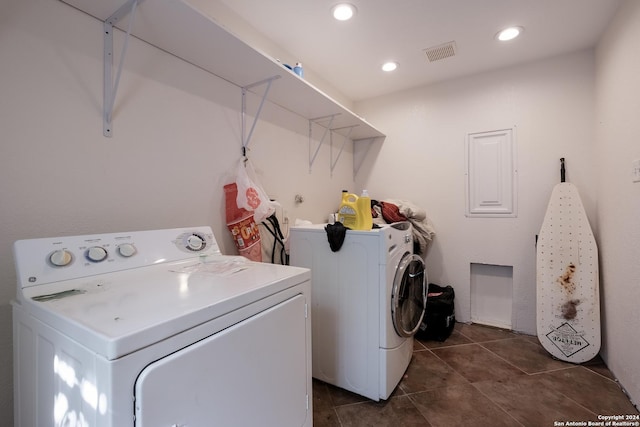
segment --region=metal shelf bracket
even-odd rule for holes
[[[354,180],[364,162],[365,158],[373,143],[378,137],[372,137],[365,139],[359,140],[354,145],[353,168]]]
[[[331,160],[330,171],[332,176],[335,167],[344,149],[346,143],[349,139],[349,137],[354,128],[359,125],[353,125],[347,127],[332,129],[330,141],[330,156]],[[344,129],[348,129],[347,135],[340,135],[343,136],[343,141],[335,159],[333,159],[333,133]]]
[[[115,98],[118,88],[125,56],[127,50],[133,23],[135,19],[135,13],[138,3],[144,0],[130,0],[122,6],[104,22],[104,86],[103,93],[104,97],[103,114],[103,135],[106,137],[112,137],[112,128],[111,124]],[[130,13],[131,15],[119,62],[115,80],[113,80],[113,31],[114,25]]]
[[[327,135],[327,134],[331,132],[331,128],[333,121],[336,116],[340,115],[340,113],[309,119],[309,173],[311,173],[313,164],[318,154],[319,150]],[[314,122],[324,128],[324,132],[315,150],[312,155],[312,126]],[[328,123],[326,126],[322,125],[322,122],[326,122],[328,119]]]
[[[243,87],[241,88],[242,92],[242,145],[242,156],[246,158],[246,152],[251,140],[256,125],[261,113],[265,101],[273,81],[281,77],[279,74]],[[250,130],[248,134],[246,132],[246,95],[249,90],[257,86],[265,85],[266,83],[266,87],[262,95],[262,98],[256,113]]]

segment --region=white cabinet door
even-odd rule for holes
[[[311,320],[305,316],[306,297],[298,295],[153,363],[143,370],[136,383],[135,392],[136,427],[256,426],[277,427],[311,425],[307,393],[310,376],[307,370],[306,322]]]

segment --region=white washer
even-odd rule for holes
[[[221,255],[210,227],[188,228],[16,241],[14,248],[18,280],[17,301],[13,302],[15,427],[66,426],[137,427],[178,426],[312,426],[310,318],[307,307],[311,295],[308,269],[250,262],[241,257]]]
[[[400,381],[410,362],[413,349],[413,336],[419,327],[426,307],[426,274],[422,259],[412,253],[413,246],[410,222],[401,222],[368,231],[347,231],[343,245],[339,251],[331,252],[324,224],[292,228],[290,235],[290,264],[312,269],[312,364],[314,377],[326,382],[375,400],[387,399]]]

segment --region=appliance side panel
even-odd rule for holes
[[[95,355],[83,347],[29,315],[18,305],[14,303],[15,353],[15,391],[14,395],[16,412],[14,418],[16,427],[33,427],[63,425],[96,425],[99,406],[99,388],[95,373]]]
[[[338,318],[336,311],[326,308],[339,298],[338,290],[337,267],[329,268],[327,260],[335,256],[330,249],[324,229],[320,232],[314,231],[293,229],[290,238],[290,265],[311,269],[311,315],[313,320],[312,325],[312,371],[314,377],[332,384],[336,383],[338,374],[337,355],[333,354],[337,348],[337,338]],[[324,357],[331,352],[332,357]]]
[[[313,377],[373,399],[379,400],[379,386],[380,304],[381,284],[379,258],[381,234],[369,232],[347,232],[343,245],[337,252],[331,252],[325,231],[293,229],[290,242],[292,265],[311,268],[313,364]]]
[[[36,372],[34,358],[35,354],[35,342],[33,330],[22,310],[14,304],[13,311],[13,323],[14,343],[13,347],[14,361],[14,427],[23,427],[36,426],[35,418],[37,405],[36,396],[36,380],[35,376]]]

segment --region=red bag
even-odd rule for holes
[[[232,235],[239,254],[253,261],[262,262],[262,253],[259,229],[254,219],[253,213],[237,206],[236,200],[238,191],[236,183],[232,183],[224,186],[226,205],[226,218],[227,226]]]

